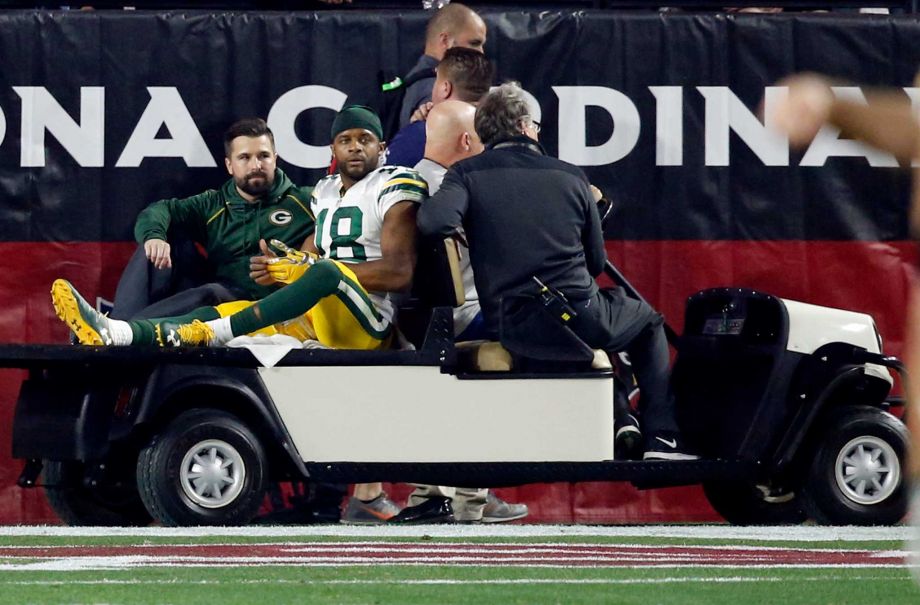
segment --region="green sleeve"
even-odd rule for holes
[[[292,199],[296,202],[296,206],[303,212],[305,221],[299,222],[302,226],[302,234],[303,240],[296,245],[302,245],[307,239],[311,240],[316,227],[314,214],[311,207],[313,187],[307,186],[294,186],[286,192],[286,196]]]
[[[310,186],[299,186],[297,187],[293,187],[289,192],[294,197],[305,212],[311,219],[315,221],[315,216],[314,216],[311,208],[312,194],[314,188]]]
[[[206,225],[213,215],[224,208],[218,191],[210,190],[188,198],[174,198],[157,201],[145,208],[139,215],[136,222],[134,232],[136,241],[141,244],[151,239],[159,239],[166,240],[170,225],[182,226],[194,239],[202,241],[206,233]]]

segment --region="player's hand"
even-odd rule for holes
[[[593,198],[596,202],[602,228],[606,225],[607,220],[610,216],[613,205],[612,201],[604,195],[600,189],[593,185],[588,185]]]
[[[262,254],[250,258],[250,278],[256,283],[260,285],[267,286],[276,284],[275,281],[268,272],[267,268],[267,264],[270,259],[278,257],[275,253],[271,251],[264,239],[261,239],[259,243]]]
[[[289,247],[281,241],[273,239],[269,244],[284,256],[269,256],[265,263],[265,269],[274,282],[290,284],[300,278],[317,259],[315,255],[295,249]]]
[[[781,81],[776,85],[788,87],[788,96],[774,106],[771,118],[775,127],[788,136],[791,145],[797,147],[804,146],[812,140],[828,119],[834,100],[832,89],[828,80],[816,74],[807,73],[792,76]]]
[[[318,257],[311,253],[289,247],[283,242],[273,238],[268,244],[283,256],[279,258],[285,258],[296,264],[313,264]],[[272,256],[278,256],[273,253]]]
[[[149,261],[154,265],[156,269],[163,269],[172,267],[170,252],[170,244],[165,240],[153,238],[145,241],[144,246],[145,254]]]
[[[592,184],[588,186],[595,202],[599,202],[604,197],[602,192],[599,188]]]
[[[433,106],[433,103],[429,101],[418,106],[415,111],[411,114],[409,122],[424,121],[427,119],[428,114]]]

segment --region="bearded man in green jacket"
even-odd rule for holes
[[[161,200],[152,204],[140,213],[135,226],[135,237],[141,247],[129,263],[118,285],[112,316],[118,318],[156,317],[186,312],[195,308],[239,299],[259,300],[277,288],[257,284],[249,276],[249,258],[261,254],[260,240],[278,239],[293,248],[301,248],[314,229],[314,218],[309,208],[312,188],[295,186],[276,164],[277,158],[273,134],[261,118],[247,118],[235,122],[224,134],[225,166],[231,177],[219,190],[209,190],[189,198]],[[205,250],[206,259],[196,252],[195,243]]]

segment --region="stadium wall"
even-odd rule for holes
[[[818,70],[844,80],[837,94],[860,98],[876,85],[903,87],[908,97],[920,103],[920,89],[910,88],[920,56],[918,22],[912,17],[797,15],[658,14],[654,12],[482,12],[489,26],[487,53],[497,64],[499,79],[517,79],[533,97],[547,151],[584,167],[591,180],[620,203],[607,232],[610,257],[674,326],[681,327],[684,298],[702,288],[731,285],[760,289],[785,297],[873,314],[891,354],[900,354],[907,285],[916,256],[906,232],[909,177],[891,158],[825,130],[805,152],[790,151],[787,142],[766,129],[756,107],[774,102],[785,92],[772,84],[793,71]],[[46,293],[54,277],[68,277],[85,293],[111,300],[119,273],[133,249],[132,226],[137,213],[150,202],[216,187],[224,180],[220,134],[233,119],[248,115],[267,116],[275,133],[283,168],[298,184],[317,181],[329,160],[328,133],[335,110],[347,101],[381,106],[390,101],[379,92],[380,83],[409,70],[423,45],[424,12],[204,13],[5,11],[0,18],[0,126],[0,339],[4,342],[64,342],[67,330],[55,319]],[[503,495],[530,503],[535,521],[576,522],[697,521],[717,518],[695,487],[638,492],[625,484],[554,485],[503,490]],[[24,523],[53,520],[39,492],[15,488],[20,463],[10,460],[9,433],[0,432],[0,523]],[[0,413],[9,427],[21,373],[0,371]]]

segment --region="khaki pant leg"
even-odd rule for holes
[[[452,504],[456,521],[477,521],[481,520],[488,493],[488,489],[482,488],[455,488],[455,494]]]
[[[407,506],[416,506],[431,498],[438,497],[445,497],[453,500],[455,496],[455,488],[447,486],[443,486],[419,484],[412,484],[416,489],[410,495],[407,502]]]

